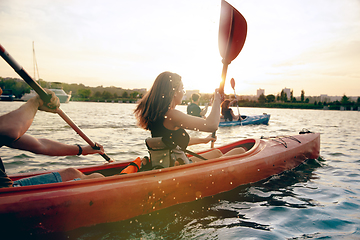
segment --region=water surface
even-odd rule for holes
[[[360,154],[359,145],[360,139],[359,112],[313,110],[245,108],[240,108],[241,113],[249,115],[267,113],[271,114],[269,125],[243,126],[220,128],[217,132],[218,139],[215,145],[220,145],[241,139],[296,134],[304,128],[321,133],[321,158],[309,161],[295,169],[256,183],[238,187],[232,191],[201,199],[197,201],[178,205],[146,215],[123,221],[89,227],[51,236],[56,239],[360,239]],[[71,102],[60,106],[91,139],[103,145],[108,155],[117,161],[124,161],[148,154],[144,142],[150,133],[137,127],[133,112],[135,104]],[[57,157],[41,156],[26,152],[2,147],[0,153],[9,174],[39,170],[52,170],[72,166],[83,166],[104,163],[100,155]],[[36,117],[28,133],[39,138],[47,138],[70,144],[87,144],[56,114],[39,112]],[[20,106],[21,102],[0,102],[0,115]],[[210,147],[204,144],[197,146],[191,146],[190,150],[196,151]],[[191,136],[206,136],[208,133],[190,132]],[[185,112],[185,105],[178,108]]]

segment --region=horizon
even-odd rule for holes
[[[125,90],[133,90],[131,91],[137,90],[141,90],[146,89],[147,92],[148,90],[149,89],[143,87],[131,88],[126,88],[119,86],[105,86],[101,85],[95,86],[89,86],[82,83],[76,83],[56,82],[49,82],[51,83],[69,84],[70,86],[71,84],[84,85],[85,87],[98,88],[110,88],[114,87],[115,88],[119,88]],[[360,95],[348,95],[344,94],[340,95],[330,95],[325,93],[318,95],[308,95],[306,94],[306,90],[304,90],[306,98],[307,97],[322,97],[320,96],[329,97],[342,97],[345,95],[348,97],[353,98],[360,97]],[[212,94],[214,93],[206,92],[202,92],[198,89],[184,89],[187,94],[188,90],[190,92],[197,92],[201,94]],[[0,76],[0,78],[5,79],[15,79],[26,82],[21,78],[19,77],[4,77]],[[282,88],[279,92],[266,94],[266,89],[264,89],[265,91],[265,96],[269,95],[273,95],[276,96],[281,93]],[[238,96],[257,96],[257,94],[235,94]],[[224,93],[227,95],[234,95],[234,92],[230,93]],[[300,95],[294,95],[294,97],[301,97],[301,93]],[[47,82],[48,82],[42,79],[40,80]],[[291,87],[290,90],[292,90]]]
[[[34,40],[36,60],[39,70],[40,78],[50,82],[80,83],[93,87],[100,86],[124,86],[121,88],[150,88],[154,80],[159,73],[167,70],[181,74],[186,89],[198,89],[202,92],[212,92],[219,86],[222,67],[221,59],[218,48],[218,36],[220,12],[220,0],[179,1],[155,0],[151,2],[139,0],[129,2],[125,1],[105,0],[101,2],[80,0],[70,1],[55,0],[50,2],[36,0],[29,2],[18,0],[6,0],[0,2],[0,29],[1,43],[8,53],[33,77],[33,53],[32,44]],[[306,95],[313,96],[324,94],[335,96],[357,96],[360,91],[360,14],[360,2],[355,0],[342,1],[278,0],[270,2],[264,0],[246,1],[228,0],[244,16],[248,24],[248,32],[244,47],[238,56],[229,66],[225,88],[225,94],[233,94],[229,81],[233,77],[236,82],[236,95],[252,95],[259,87],[272,94],[291,85],[295,96],[304,90]],[[0,74],[11,77],[19,77],[6,62],[0,60]]]

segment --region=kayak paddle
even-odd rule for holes
[[[237,101],[237,98],[235,90],[235,82],[234,78],[231,78],[230,82],[231,86],[234,91],[234,96]],[[237,103],[237,107],[239,118],[240,116],[240,114],[238,105]]]
[[[31,78],[27,72],[20,66],[4,48],[0,43],[0,54],[3,59],[25,80],[25,82],[33,88],[44,102],[45,103],[51,102],[50,101],[51,97],[52,96],[47,94],[43,88],[35,81]],[[68,123],[68,125],[74,129],[76,133],[80,135],[93,149],[99,150],[100,148],[97,144],[92,141],[67,115],[65,112],[63,112],[59,107],[56,112],[62,117],[64,121]],[[100,155],[109,162],[113,161],[112,160],[106,153]]]
[[[226,77],[228,66],[238,55],[242,49],[244,45],[247,33],[247,23],[245,19],[240,12],[224,0],[222,0],[221,5],[221,11],[219,27],[219,32],[218,41],[220,54],[222,58],[223,67],[221,76],[222,80],[220,84],[219,91],[224,96],[224,89]],[[212,140],[211,147],[212,148],[214,147],[214,143]],[[215,137],[215,132],[213,132],[213,137]]]

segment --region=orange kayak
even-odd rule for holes
[[[224,153],[236,147],[244,147],[247,151],[241,154],[172,167],[122,175],[113,175],[119,173],[131,162],[112,163],[81,168],[77,168],[85,173],[99,172],[107,176],[106,178],[48,184],[33,186],[0,189],[0,225],[3,229],[28,232],[33,234],[66,231],[81,227],[124,220],[166,208],[177,204],[194,201],[209,196],[234,189],[240,185],[255,182],[298,166],[307,159],[315,159],[319,158],[320,142],[320,133],[305,133],[292,136],[276,137],[264,139],[245,139],[218,148]],[[35,172],[37,173],[12,175],[10,176],[13,180],[34,175],[46,173],[47,172]]]

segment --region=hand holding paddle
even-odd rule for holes
[[[247,23],[245,19],[241,14],[241,13],[228,3],[226,1],[222,0],[221,5],[221,11],[219,27],[219,36],[218,41],[220,54],[222,58],[223,68],[221,77],[222,79],[219,90],[221,94],[224,94],[224,89],[227,71],[228,66],[238,55],[242,49],[245,42],[246,37],[247,33]],[[212,141],[211,145],[212,149],[214,147],[214,143]],[[215,136],[215,131],[212,135]]]
[[[44,102],[47,105],[51,100],[51,94],[47,94],[43,88],[29,76],[29,74],[17,63],[3,47],[4,46],[0,45],[0,54],[3,59],[32,87],[37,93]],[[100,150],[100,147],[87,136],[60,108],[57,108],[56,111],[63,119],[65,121],[88,143],[93,149]],[[104,153],[105,154],[101,154],[102,157],[109,162],[110,162],[114,161]]]

